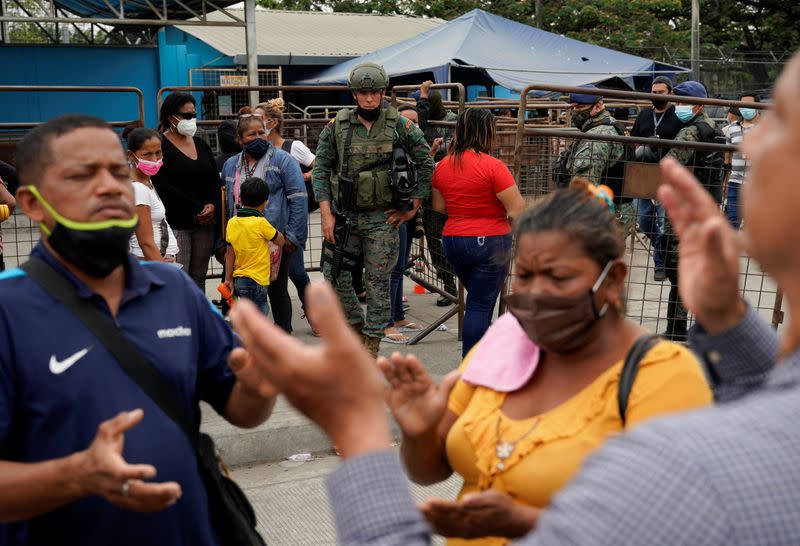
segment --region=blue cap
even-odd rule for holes
[[[412,98],[419,101],[421,94],[420,90],[415,90],[417,91],[412,92],[410,96],[410,98]]]
[[[708,96],[705,86],[699,82],[695,81],[686,81],[674,86],[673,93],[678,96],[701,98],[707,98]]]
[[[589,94],[571,93],[569,96],[569,102],[572,104],[594,104],[600,98],[596,95]],[[597,86],[589,84],[591,85],[584,85],[578,86],[589,90],[598,90]]]

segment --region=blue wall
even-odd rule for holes
[[[131,86],[139,88],[144,93],[146,126],[154,127],[157,121],[156,110],[156,94],[159,87],[159,67],[158,50],[154,48],[145,48],[61,46],[2,46],[0,50],[0,85],[80,85]],[[4,122],[27,121],[43,121],[64,113],[79,112],[96,115],[112,121],[132,120],[138,118],[138,103],[135,93],[49,93],[39,92],[17,93],[1,92],[0,97],[0,117]]]
[[[189,68],[234,68],[233,57],[223,55],[217,50],[194,37],[174,27],[167,27],[158,33],[159,44],[161,87],[184,86],[189,86]],[[203,93],[193,93],[197,101],[197,109],[202,117],[202,110],[201,104]],[[193,85],[202,85],[200,81],[195,81]]]

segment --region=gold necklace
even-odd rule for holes
[[[512,442],[506,441],[502,441],[500,437],[500,426],[502,419],[502,411],[498,418],[496,428],[496,436],[497,440],[495,452],[497,457],[499,460],[495,468],[502,473],[505,469],[505,460],[509,458],[519,442],[520,442],[531,434],[537,427],[541,419],[537,418],[532,425],[529,430],[516,440]]]

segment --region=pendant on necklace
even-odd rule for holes
[[[496,454],[499,461],[496,465],[497,471],[504,471],[505,467],[504,461],[512,454],[514,449],[515,445],[509,442],[504,442],[499,443],[496,447]]]

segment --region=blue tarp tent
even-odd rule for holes
[[[300,83],[315,84],[333,84],[346,82],[349,73],[354,66],[363,61],[372,61],[383,65],[391,77],[432,71],[437,82],[449,82],[450,66],[478,69],[497,84],[515,91],[521,91],[527,84],[538,83],[578,85],[620,78],[634,88],[633,76],[647,76],[648,80],[654,75],[687,71],[686,69],[593,45],[542,30],[476,9],[445,24],[399,43],[332,67]]]

